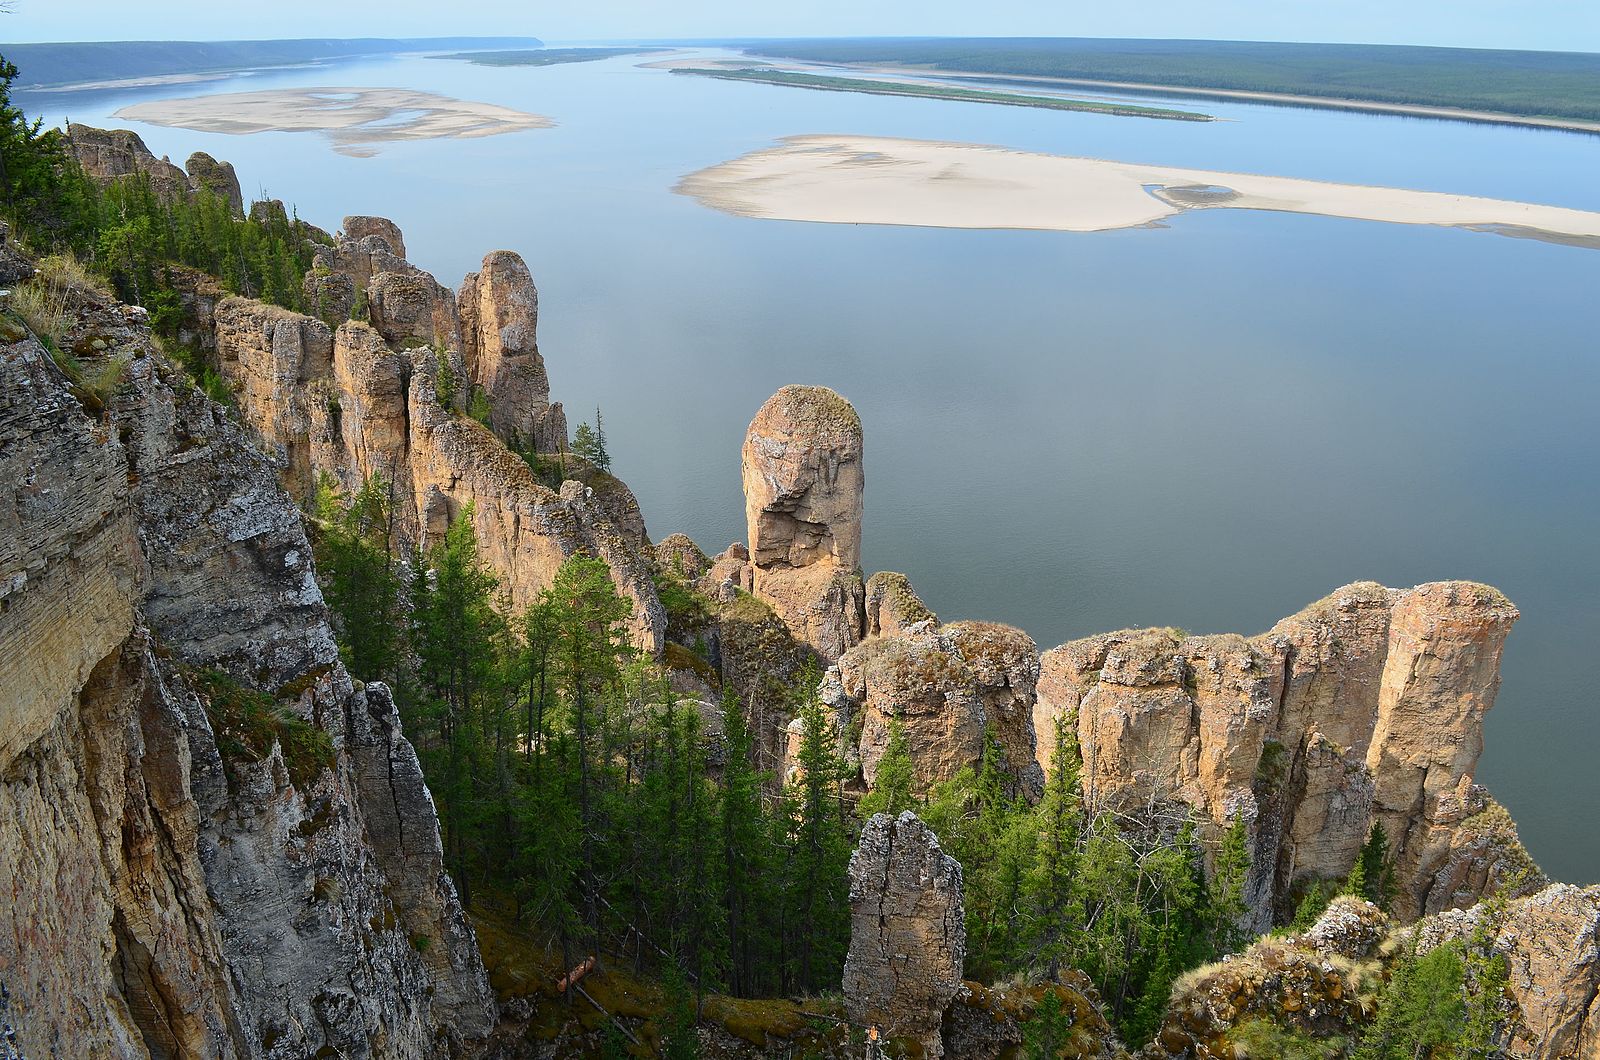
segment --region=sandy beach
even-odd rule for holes
[[[1281,211],[1395,223],[1459,227],[1600,249],[1600,213],[1485,198],[1251,174],[1231,173],[1022,152],[994,146],[865,136],[808,135],[784,138],[779,144],[683,177],[676,190],[712,207],[741,216],[834,223],[985,229],[1020,229],[1086,232],[1156,225],[1187,210],[1225,208]]]
[[[408,140],[481,137],[555,125],[546,117],[492,104],[460,100],[427,92],[392,88],[307,88],[208,95],[151,101],[127,106],[114,113],[119,118],[201,131],[242,135],[271,131],[317,132],[328,136],[340,153],[363,157],[375,154],[380,143]]]

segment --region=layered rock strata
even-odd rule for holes
[[[119,391],[91,416],[41,346],[29,337],[0,349],[0,502],[1,665],[5,670],[0,768],[0,971],[18,1012],[21,1050],[28,1056],[142,1057],[436,1056],[489,1029],[495,1010],[475,941],[443,868],[437,819],[391,701],[380,685],[357,690],[337,658],[298,512],[238,427],[155,353],[140,316],[84,296],[68,341],[85,348],[94,338],[125,373]]]
[[[849,864],[852,929],[843,982],[846,1010],[852,1022],[877,1028],[886,1039],[909,1039],[927,1058],[946,1055],[941,1031],[946,1010],[962,986],[965,940],[961,864],[941,851],[936,835],[909,810],[895,819],[881,813],[868,820]]]
[[[1258,927],[1265,927],[1309,881],[1347,875],[1374,822],[1383,824],[1392,844],[1400,892],[1393,908],[1402,919],[1472,902],[1530,864],[1508,823],[1471,776],[1482,747],[1482,718],[1495,699],[1502,643],[1518,613],[1502,595],[1484,586],[1450,581],[1398,592],[1369,582],[1347,586],[1259,637],[1191,636],[1165,629],[1122,631],[1066,644],[1043,655],[1035,722],[1041,749],[1051,744],[1056,724],[1073,724],[1082,753],[1084,795],[1091,808],[1126,809],[1153,799],[1180,798],[1218,827],[1244,818],[1252,835],[1255,871],[1250,895]]]
[[[764,403],[749,426],[742,449],[742,474],[754,593],[769,603],[796,636],[830,662],[862,640],[865,628],[865,592],[859,568],[864,487],[862,426],[858,414],[846,399],[824,387],[786,386]]]

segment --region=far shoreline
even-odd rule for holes
[[[1414,117],[1600,135],[1600,122],[1416,104],[1401,104],[1339,97],[1166,85],[1153,83],[1105,81],[1088,79],[950,70],[936,66],[866,63],[809,63],[817,69],[846,69],[869,73],[930,76],[977,81],[1001,81],[1159,95],[1180,95],[1203,99],[1248,102],[1393,116]]]

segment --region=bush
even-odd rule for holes
[[[269,755],[275,743],[279,747],[291,781],[297,788],[304,788],[336,760],[331,737],[322,729],[280,707],[270,695],[242,686],[222,671],[204,670],[192,675],[195,688],[203,695],[206,713],[230,778],[236,761],[259,761]]]

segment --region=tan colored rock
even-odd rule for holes
[[[523,258],[511,251],[497,251],[485,256],[480,272],[470,274],[462,281],[457,302],[462,331],[463,351],[472,383],[483,390],[492,404],[490,424],[498,435],[534,446],[539,452],[554,452],[567,448],[566,420],[559,404],[551,405],[548,377],[536,342],[538,294]]]
[[[896,819],[880,813],[867,822],[849,866],[852,929],[843,982],[846,1010],[853,1023],[878,1027],[886,1039],[908,1039],[920,1048],[920,1056],[937,1057],[946,1054],[941,1032],[945,1010],[961,988],[965,949],[962,872],[959,863],[942,852],[936,835],[909,810]]]
[[[120,177],[143,173],[149,177],[153,190],[165,200],[187,195],[192,190],[188,175],[165,157],[157,160],[137,134],[129,130],[104,130],[72,123],[67,127],[67,139],[74,156],[87,175],[98,182],[105,183]]]
[[[867,580],[865,590],[866,636],[896,636],[923,631],[939,626],[938,618],[922,601],[905,575],[893,572],[877,572]]]
[[[196,190],[209,190],[228,204],[235,216],[241,217],[245,215],[242,195],[239,180],[232,164],[224,161],[219,161],[204,152],[194,152],[186,162],[185,168],[190,185]]]
[[[823,696],[848,729],[848,719],[860,714],[861,726],[857,751],[865,785],[872,786],[894,722],[898,722],[905,735],[919,791],[952,778],[963,768],[977,768],[983,759],[985,730],[991,731],[1002,753],[1002,768],[1011,778],[1011,793],[1036,797],[1042,791],[1043,775],[1035,759],[1033,714],[1038,662],[1034,643],[1022,631],[994,623],[955,623],[928,632],[901,637],[873,637],[843,655],[836,666],[836,694]]]
[[[754,594],[754,572],[749,560],[748,550],[743,543],[735,542],[711,560],[710,566],[697,583],[701,592],[716,599],[730,601],[738,591]]]
[[[865,591],[859,571],[863,497],[863,436],[859,417],[849,402],[828,388],[787,386],[763,404],[748,429],[742,451],[742,471],[755,592],[771,604],[797,636],[831,661],[862,640],[865,630]]]
[[[366,290],[369,321],[391,346],[402,348],[417,346],[442,346],[451,344],[457,330],[454,295],[422,270],[409,269],[401,271],[382,271],[374,274]]]
[[[1375,784],[1375,816],[1389,831],[1403,887],[1395,906],[1402,916],[1413,917],[1422,912],[1433,866],[1426,854],[1434,843],[1429,834],[1436,826],[1447,826],[1445,801],[1464,794],[1482,749],[1482,722],[1499,689],[1499,666],[1505,637],[1520,614],[1499,591],[1466,582],[1426,584],[1404,595],[1395,605],[1390,632],[1390,645],[1380,685],[1375,729],[1366,759]]]
[[[341,228],[344,239],[354,242],[360,242],[369,237],[375,237],[382,241],[388,251],[397,257],[403,259],[407,258],[407,251],[402,232],[397,224],[391,220],[382,217],[362,215],[344,217]]]
[[[241,404],[252,410],[251,421],[264,447],[282,460],[284,483],[293,496],[305,498],[314,486],[310,447],[309,384],[332,374],[333,334],[321,320],[251,300],[231,296],[217,305],[214,314],[214,330],[218,364],[224,379],[236,391]]]
[[[1044,766],[1053,725],[1076,714],[1086,796],[1091,805],[1127,808],[1153,798],[1180,798],[1218,828],[1242,815],[1250,828],[1254,867],[1248,893],[1258,928],[1292,913],[1290,896],[1311,880],[1339,879],[1348,873],[1374,822],[1382,822],[1392,840],[1401,892],[1394,909],[1405,920],[1439,909],[1470,904],[1523,869],[1540,878],[1512,829],[1501,824],[1470,776],[1482,747],[1482,720],[1497,687],[1500,649],[1517,612],[1493,589],[1452,581],[1398,592],[1372,583],[1350,584],[1250,641],[1235,637],[1183,637],[1171,630],[1125,631],[1066,644],[1043,655],[1035,725]]]

